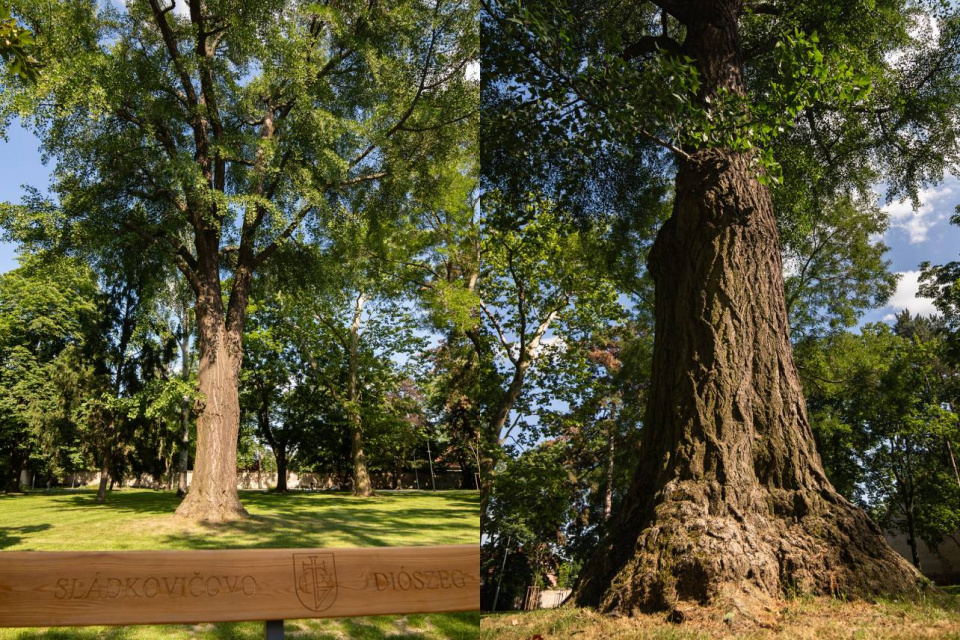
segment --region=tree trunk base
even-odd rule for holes
[[[818,491],[756,490],[764,509],[739,510],[730,504],[709,499],[708,494],[725,495],[717,483],[704,492],[705,484],[690,481],[665,487],[655,515],[637,536],[633,527],[616,528],[586,567],[575,596],[576,602],[611,613],[669,611],[676,621],[690,618],[698,608],[709,606],[736,612],[750,620],[770,613],[782,597],[805,594],[868,598],[876,596],[916,594],[931,587],[931,583],[887,544],[880,529],[859,509],[830,489]]]
[[[240,502],[238,496],[234,493],[227,492],[215,495],[205,495],[194,490],[190,490],[177,509],[176,516],[194,521],[209,522],[228,522],[246,519],[249,515]]]

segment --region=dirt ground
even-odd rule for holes
[[[761,620],[746,620],[731,611],[701,610],[695,618],[678,624],[668,621],[665,615],[640,614],[630,617],[603,616],[592,610],[571,607],[549,610],[484,615],[481,621],[481,639],[532,640],[564,639],[591,640],[615,638],[689,640],[747,639],[752,640],[910,640],[919,639],[960,640],[960,595],[949,593],[943,596],[928,596],[917,600],[885,601],[872,603],[825,598],[802,598],[785,601]]]

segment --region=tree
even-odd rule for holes
[[[276,460],[277,478],[276,493],[287,492],[288,462],[304,439],[304,431],[311,426],[311,420],[324,408],[317,401],[317,394],[326,392],[310,382],[310,373],[306,358],[302,357],[296,343],[290,340],[289,324],[291,317],[285,316],[282,297],[268,290],[263,292],[263,300],[251,308],[251,321],[246,334],[245,365],[241,380],[241,403],[255,419],[257,437],[269,445]]]
[[[892,329],[884,324],[866,325],[860,335],[841,334],[803,345],[799,355],[815,433],[824,456],[827,473],[846,496],[868,509],[879,524],[892,531],[906,533],[915,567],[921,569],[918,544],[921,539],[934,547],[960,527],[960,481],[951,454],[960,437],[956,416],[946,408],[956,389],[956,371],[944,362],[943,331],[933,322],[903,312]]]
[[[920,264],[921,269],[920,284],[918,296],[933,298],[934,304],[951,330],[947,337],[947,342],[949,357],[954,364],[960,363],[960,261],[952,261],[942,265],[933,265],[925,261]],[[951,224],[960,225],[960,209],[951,219]]]
[[[558,339],[584,325],[597,326],[616,318],[621,313],[614,284],[593,262],[592,252],[604,230],[593,227],[578,229],[570,218],[551,202],[531,196],[521,213],[514,212],[508,204],[497,202],[497,194],[488,194],[485,206],[489,214],[482,222],[480,271],[477,292],[485,336],[476,342],[482,345],[481,361],[491,374],[485,384],[495,385],[481,434],[483,449],[481,461],[481,519],[486,522],[486,511],[497,463],[503,454],[502,447],[518,424],[507,422],[520,403],[532,367],[547,351],[551,332]]]
[[[960,49],[958,20],[933,4],[835,2],[765,3],[683,0],[606,4],[559,0],[534,6],[510,1],[485,3],[491,70],[484,88],[484,106],[489,105],[493,183],[534,178],[588,215],[612,200],[594,172],[580,185],[562,169],[562,159],[580,167],[583,157],[603,159],[611,177],[623,176],[626,166],[657,190],[659,175],[674,176],[673,213],[656,234],[647,265],[656,287],[652,381],[635,480],[606,536],[581,574],[576,600],[609,611],[668,609],[680,617],[689,606],[736,601],[747,610],[790,589],[811,593],[871,594],[913,590],[924,582],[918,573],[885,543],[880,529],[830,485],[817,453],[790,344],[776,208],[770,192],[794,177],[792,155],[803,154],[830,175],[829,197],[855,194],[869,177],[860,165],[885,178],[893,195],[916,195],[919,185],[939,179],[957,150],[958,132],[949,115],[960,99],[951,75]],[[553,174],[526,172],[508,179],[499,169],[533,141],[543,146],[534,156],[552,158]],[[654,209],[634,208],[632,216],[650,219]]]
[[[0,2],[0,57],[9,67],[10,73],[24,80],[35,82],[38,76],[38,62],[33,56],[31,51],[34,40],[33,33],[19,25],[12,14],[10,2]]]
[[[883,259],[888,247],[876,238],[882,237],[888,226],[886,214],[876,206],[845,196],[833,201],[819,201],[820,211],[808,224],[790,224],[780,221],[781,236],[784,243],[783,259],[785,266],[785,295],[791,333],[795,342],[812,333],[840,330],[854,326],[863,311],[884,305],[896,289],[897,276],[890,271],[890,261]]]
[[[85,347],[85,342],[98,322],[96,281],[90,269],[75,259],[62,259],[47,263],[35,257],[23,256],[20,267],[0,276],[0,360],[4,363],[0,371],[0,445],[5,490],[19,491],[21,471],[31,462],[54,468],[64,468],[70,449],[63,445],[73,428],[73,413],[83,399],[83,380],[73,374],[77,369],[70,364]]]
[[[55,188],[67,217],[90,246],[107,246],[124,235],[136,235],[151,243],[189,282],[195,301],[200,400],[193,484],[176,513],[192,519],[223,520],[245,515],[236,493],[236,446],[239,423],[238,387],[244,322],[254,273],[305,224],[330,219],[340,199],[371,182],[387,183],[398,197],[426,160],[446,152],[445,133],[476,113],[475,85],[463,71],[476,56],[475,12],[471,2],[346,3],[322,5],[290,1],[190,0],[186,17],[157,0],[137,0],[121,11],[94,3],[22,2],[23,21],[37,35],[46,79],[31,91],[4,93],[4,113],[17,110],[36,119],[46,152],[58,160]]]
[[[566,448],[554,441],[546,441],[507,462],[494,487],[494,497],[491,503],[490,527],[484,531],[487,541],[485,545],[489,549],[502,545],[509,538],[517,553],[523,557],[526,565],[521,571],[529,572],[526,585],[544,586],[547,574],[556,574],[559,567],[564,540],[564,528],[577,506],[576,496],[577,486],[565,463]],[[513,566],[510,574],[515,574],[519,568]]]
[[[338,225],[326,228],[327,249],[322,252],[311,246],[302,246],[290,251],[283,263],[278,265],[278,296],[281,300],[282,331],[287,343],[294,346],[309,369],[308,378],[317,392],[325,394],[337,412],[348,428],[354,495],[366,497],[373,494],[367,448],[375,428],[392,409],[387,399],[412,374],[410,356],[422,350],[424,338],[416,334],[416,316],[401,295],[402,287],[391,269],[393,263],[382,260],[375,248],[381,242],[391,245],[394,241],[389,231],[380,232],[365,213],[381,196],[369,192],[348,208],[343,208]],[[402,359],[408,361],[401,366],[394,361]]]

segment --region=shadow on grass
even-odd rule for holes
[[[466,526],[479,512],[479,493],[466,491],[386,493],[370,498],[357,498],[346,492],[295,492],[279,494],[256,491],[240,491],[240,498],[251,514],[248,519],[223,524],[201,523],[192,531],[161,534],[158,541],[173,548],[212,549],[236,547],[261,548],[323,546],[330,540],[342,545],[373,547],[403,544],[406,538],[424,545],[430,540],[461,539]],[[172,516],[180,502],[174,491],[119,490],[109,493],[105,503],[98,503],[93,489],[51,494],[37,492],[19,496],[18,500],[27,506],[33,503],[45,510],[96,514],[150,516]],[[14,545],[28,537],[18,535],[44,530],[52,525],[44,524],[42,529],[24,527],[0,529],[0,549]],[[38,501],[41,496],[47,499],[43,504]]]
[[[421,539],[425,528],[441,539],[464,531],[463,519],[477,514],[477,504],[453,496],[440,507],[423,508],[410,496],[360,499],[347,495],[316,498],[293,496],[255,494],[241,496],[241,500],[252,513],[248,519],[234,522],[202,524],[204,532],[195,534],[186,532],[168,536],[166,542],[195,549],[213,549],[226,547],[228,534],[237,534],[250,537],[249,548],[303,547],[310,544],[310,538],[318,539],[328,536],[346,537],[352,545],[370,547],[395,545],[397,538]]]
[[[351,640],[476,640],[479,636],[479,613],[446,613],[442,614],[418,614],[406,616],[379,616],[364,618],[345,618],[339,619],[286,621],[285,630],[288,637],[315,640],[341,640],[345,637]],[[131,640],[149,637],[200,640],[260,640],[264,634],[263,622],[228,623],[134,627],[53,628],[9,630],[7,634],[0,628],[0,637],[21,640]]]
[[[44,523],[43,524],[19,527],[0,527],[0,549],[4,549],[8,547],[13,546],[21,542],[23,538],[15,534],[28,534],[41,532],[50,529],[52,525]]]
[[[98,509],[116,512],[122,512],[151,515],[173,514],[181,500],[172,492],[148,492],[140,491],[127,493],[122,491],[109,492],[104,503],[96,502],[96,491],[86,491],[63,496],[63,500],[58,500],[58,509],[71,510],[78,509],[89,510]]]

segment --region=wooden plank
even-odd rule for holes
[[[332,617],[479,610],[479,545],[425,547],[177,551],[85,552],[0,552],[0,627],[187,623]]]

